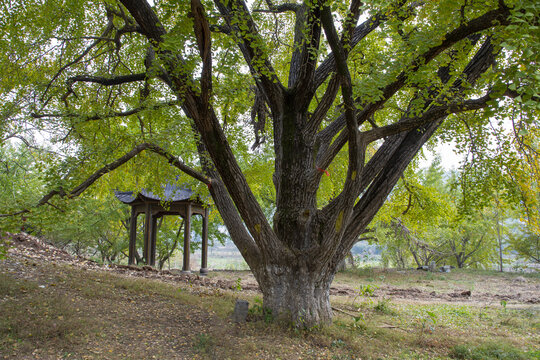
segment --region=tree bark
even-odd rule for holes
[[[332,312],[330,302],[330,286],[334,276],[321,276],[321,273],[308,268],[304,266],[300,267],[272,265],[266,268],[267,275],[260,284],[264,300],[263,304],[266,309],[270,310],[275,319],[290,322],[296,327],[307,328],[331,323],[332,317]]]
[[[499,271],[502,272],[504,271],[503,264],[503,247],[500,223],[499,203],[497,200],[496,219],[497,238],[498,242],[499,262]]]

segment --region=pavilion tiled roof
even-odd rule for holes
[[[177,185],[170,184],[166,184],[163,190],[163,194],[160,196],[156,195],[150,191],[143,189],[135,195],[134,191],[115,191],[115,196],[122,202],[128,204],[132,203],[138,199],[142,201],[146,201],[150,200],[171,202],[184,201],[190,199],[194,193],[191,189],[178,187]]]

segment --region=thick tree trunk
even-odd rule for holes
[[[271,269],[269,276],[265,276],[259,283],[263,293],[264,304],[264,308],[271,311],[271,313],[275,319],[285,321],[291,323],[296,327],[303,328],[310,328],[320,325],[330,324],[332,320],[332,312],[330,302],[330,286],[334,276],[321,277],[321,272],[316,270],[309,270],[305,267],[301,268],[295,268],[284,266],[277,266],[273,265]]]

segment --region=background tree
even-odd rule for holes
[[[10,213],[14,213],[22,209],[31,207],[38,202],[44,189],[44,183],[37,174],[43,170],[43,164],[45,160],[42,152],[26,147],[20,146],[18,147],[7,143],[0,146],[0,207],[5,212]],[[25,222],[25,217],[22,215],[4,218],[4,229],[13,228],[17,231],[23,230],[28,226]]]
[[[384,258],[396,259],[396,254],[401,258],[393,264],[404,267],[410,260],[414,260],[415,266],[429,266],[432,261],[439,265],[451,264],[460,268],[469,266],[486,267],[496,261],[495,256],[497,244],[496,210],[485,206],[463,208],[464,204],[480,204],[476,202],[469,202],[463,198],[466,194],[459,185],[460,173],[456,171],[446,171],[441,167],[440,158],[436,157],[428,168],[416,170],[411,166],[395,188],[388,201],[379,213],[374,226],[384,229],[383,234],[377,237],[384,248]],[[402,255],[405,251],[409,255]]]
[[[385,248],[383,258],[391,258],[404,251],[408,253],[407,257],[400,254],[399,266],[404,266],[412,260],[414,266],[427,266],[433,261],[438,262],[448,256],[445,245],[444,224],[448,223],[455,214],[455,205],[448,193],[449,188],[447,175],[441,165],[440,160],[437,156],[427,169],[419,169],[414,165],[408,168],[392,192],[386,204],[379,213],[373,226],[387,229],[383,235],[378,237],[380,242]]]
[[[510,242],[511,248],[517,252],[520,257],[527,261],[538,264],[540,263],[540,237],[535,233],[529,232],[527,228],[523,229],[519,229],[517,232],[510,235]]]
[[[537,25],[537,10],[533,2],[509,1],[370,2],[294,2],[254,1],[249,7],[244,0],[179,2],[134,0],[96,2],[74,1],[60,7],[52,1],[9,4],[7,19],[2,24],[2,48],[8,55],[3,71],[20,71],[20,75],[5,82],[2,95],[11,111],[2,120],[3,131],[19,131],[26,124],[50,131],[51,140],[67,150],[67,156],[59,162],[57,176],[47,180],[50,192],[37,203],[52,203],[54,195],[75,198],[101,178],[117,186],[158,184],[175,176],[168,163],[201,183],[198,189],[203,194],[207,187],[234,241],[259,282],[267,308],[303,327],[330,322],[332,316],[328,291],[338,265],[369,224],[417,152],[443,123],[455,124],[457,114],[475,111],[477,121],[487,127],[488,114],[481,109],[491,108],[505,115],[504,95],[523,105],[520,113],[530,120],[538,109],[536,66],[540,52],[538,38],[531,35]],[[270,219],[260,204],[261,196],[274,196],[275,210]],[[253,138],[260,148],[250,152],[245,125],[256,124]],[[260,159],[266,161],[263,173],[250,178]],[[274,186],[269,193],[261,184]],[[334,179],[328,185],[326,175]]]
[[[515,249],[521,247],[516,243],[522,240],[533,240],[532,246],[534,247],[534,237],[523,237],[516,234],[538,234],[538,217],[539,213],[538,183],[540,178],[538,170],[538,124],[521,115],[520,104],[507,104],[509,112],[503,114],[487,113],[491,116],[488,128],[481,124],[474,117],[462,115],[455,128],[448,130],[444,136],[454,137],[459,145],[459,152],[464,155],[462,166],[459,171],[459,185],[463,193],[459,206],[462,212],[471,214],[470,209],[478,209],[482,208],[491,213],[492,227],[496,232],[499,270],[503,272],[503,254],[509,251],[507,239],[516,245]],[[517,231],[508,232],[512,228],[523,228]],[[516,226],[516,220],[522,225]]]
[[[445,242],[446,248],[450,256],[448,264],[455,264],[457,268],[472,267],[484,267],[488,266],[494,262],[495,247],[495,231],[494,233],[491,219],[485,216],[482,211],[478,211],[475,215],[466,216],[453,220],[456,222],[447,226],[447,233],[445,237]]]

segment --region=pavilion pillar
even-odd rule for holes
[[[132,206],[131,211],[130,226],[129,241],[128,264],[132,266],[135,262],[136,243],[137,217],[137,213],[134,206]]]
[[[144,262],[149,265],[150,259],[151,245],[152,223],[153,223],[152,218],[151,205],[146,203],[145,212],[145,218],[144,239],[144,243],[143,252]]]
[[[151,266],[155,266],[156,250],[157,227],[157,216],[151,215],[152,216],[152,220],[150,238],[149,260],[148,263]]]
[[[186,209],[185,214],[185,225],[184,240],[183,263],[183,267],[182,272],[190,272],[190,244],[191,222],[191,203],[187,203],[185,209]]]
[[[206,207],[202,216],[202,242],[201,259],[201,263],[200,274],[203,275],[207,275],[208,271],[207,265],[208,245],[208,210]]]

